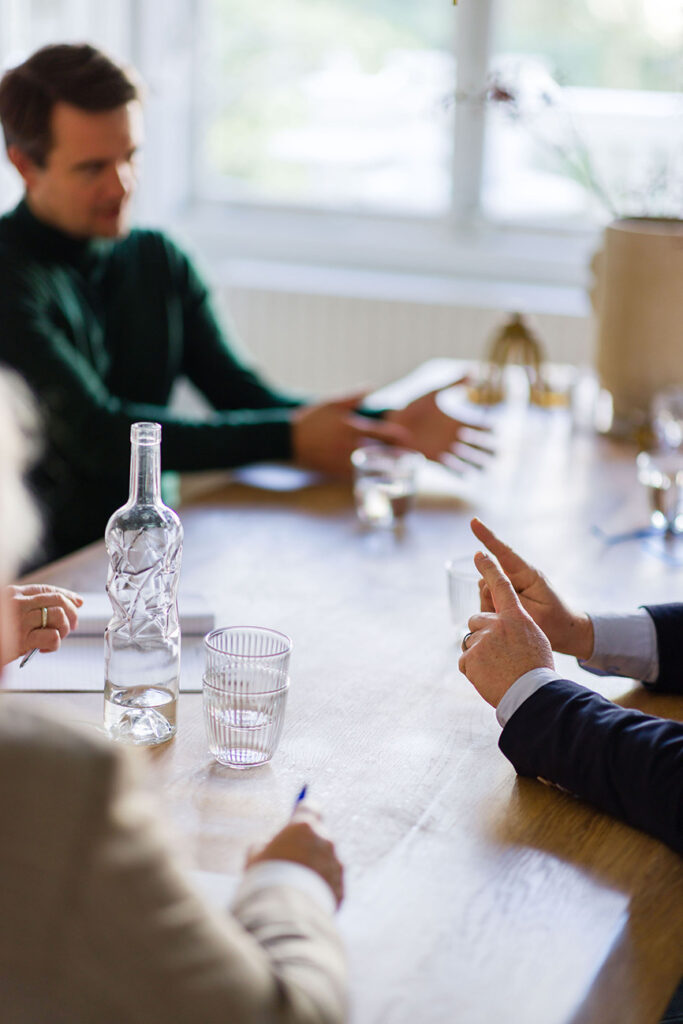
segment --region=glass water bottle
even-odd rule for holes
[[[139,422],[131,426],[130,496],[127,503],[111,516],[105,531],[105,541],[110,562],[106,589],[112,606],[112,617],[105,631],[105,666],[104,721],[108,733],[113,738],[140,745],[161,744],[175,734],[180,664],[180,632],[177,609],[177,593],[182,551],[183,529],[178,516],[162,502],[160,494],[160,460],[161,426],[156,423]]]

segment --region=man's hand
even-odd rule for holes
[[[475,556],[475,565],[481,574],[491,599],[493,610],[472,616],[467,625],[472,634],[465,638],[466,647],[459,661],[459,668],[487,702],[496,708],[506,692],[518,678],[530,670],[541,667],[554,668],[552,652],[547,638],[522,607],[511,583],[492,559],[479,551]]]
[[[69,590],[46,585],[26,585],[22,586],[9,586],[3,589],[3,611],[6,627],[3,639],[2,661],[7,663],[35,648],[45,652],[57,651],[62,639],[78,625],[77,609],[83,602],[79,595]],[[47,608],[47,625],[42,629],[42,608]]]
[[[292,421],[292,444],[294,461],[304,467],[339,476],[349,476],[351,471],[350,457],[353,450],[359,446],[365,437],[382,443],[411,447],[411,435],[404,427],[386,420],[375,420],[356,413],[355,409],[365,396],[363,391],[337,400],[303,407],[295,411]]]
[[[333,843],[324,835],[318,815],[308,807],[302,806],[295,813],[291,822],[271,839],[261,850],[249,855],[246,862],[248,867],[261,861],[276,860],[284,860],[302,864],[319,874],[331,888],[338,907],[342,901],[344,893],[343,880],[343,867],[336,854]]]
[[[553,589],[545,576],[526,562],[479,520],[475,518],[471,522],[472,532],[497,559],[519,598],[522,606],[547,637],[554,651],[571,655],[585,661],[591,657],[594,645],[593,627],[589,616],[584,613],[576,613],[567,606]],[[480,582],[481,611],[493,611],[492,596],[483,578]]]
[[[452,465],[456,460],[482,469],[482,455],[493,455],[493,449],[466,436],[463,431],[477,431],[485,435],[490,432],[488,427],[454,418],[443,412],[438,406],[437,397],[442,388],[427,393],[417,398],[402,409],[389,412],[384,418],[387,422],[399,425],[410,434],[405,446],[419,451],[429,459]],[[464,383],[465,377],[454,383]]]

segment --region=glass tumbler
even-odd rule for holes
[[[411,450],[388,446],[370,445],[356,450],[350,455],[354,473],[354,496],[358,519],[366,526],[390,529],[400,524],[412,507],[416,493],[417,472],[425,458],[419,453]]]
[[[670,534],[683,532],[683,451],[672,450],[659,452],[640,452],[636,460],[638,480],[646,489],[650,499],[651,519],[653,526]]]
[[[480,610],[479,583],[480,576],[474,565],[472,556],[466,556],[448,560],[445,565],[447,576],[449,601],[452,621],[456,629],[459,641],[463,638],[468,630],[467,624],[470,617]]]
[[[238,769],[260,766],[270,761],[277,747],[282,732],[289,681],[288,673],[292,642],[287,635],[269,628],[236,626],[214,629],[204,639],[206,660],[203,682],[203,705],[205,729],[210,752],[219,763]]]
[[[652,423],[659,446],[665,450],[683,450],[683,388],[670,388],[657,393],[652,400],[651,407]]]

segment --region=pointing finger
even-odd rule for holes
[[[499,539],[493,531],[477,518],[473,518],[470,524],[473,533],[498,560],[505,573],[509,574],[532,569],[512,548]]]
[[[494,606],[496,612],[514,612],[522,610],[514,588],[506,576],[492,558],[481,552],[477,552],[474,557],[475,565],[491,593]]]
[[[489,588],[483,579],[479,579],[479,585],[480,607],[481,612],[494,612],[495,610]]]

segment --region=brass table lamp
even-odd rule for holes
[[[468,398],[477,404],[492,405],[501,403],[506,398],[503,377],[505,367],[510,363],[518,363],[524,367],[529,381],[529,403],[546,408],[569,405],[568,392],[553,389],[544,373],[544,357],[542,344],[525,322],[520,313],[514,313],[494,338],[480,378],[468,385]]]

